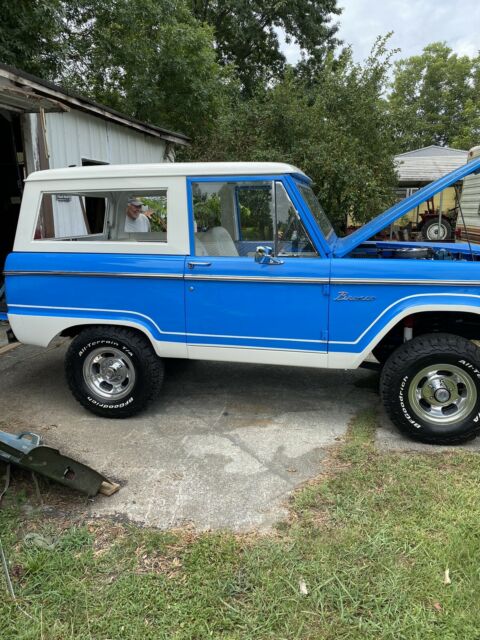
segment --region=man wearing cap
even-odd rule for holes
[[[133,197],[128,199],[128,204],[126,212],[125,225],[124,232],[133,233],[139,233],[150,232],[150,222],[147,216],[142,213],[142,202],[136,198]]]

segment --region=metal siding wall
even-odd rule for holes
[[[83,158],[113,164],[161,163],[165,161],[165,141],[144,134],[79,111],[72,110],[64,113],[46,113],[46,124],[50,168],[60,168],[72,165],[81,166]],[[55,229],[64,236],[81,234],[85,232],[85,225],[82,217],[74,203],[59,203],[53,202]]]
[[[461,204],[466,223],[465,225],[480,226],[480,175],[470,175],[464,179],[463,189],[461,199]]]
[[[165,141],[81,112],[73,110],[65,113],[46,113],[47,135],[50,157],[50,168],[56,168],[65,167],[71,165],[81,165],[82,158],[115,164],[132,163],[164,162],[165,146]]]

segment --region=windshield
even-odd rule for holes
[[[332,226],[321,205],[310,186],[304,183],[296,182],[297,186],[301,193],[310,210],[324,236],[329,242],[334,238],[334,231]]]

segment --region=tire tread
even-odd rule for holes
[[[412,438],[429,444],[450,445],[461,444],[477,437],[480,431],[480,423],[473,423],[470,430],[460,435],[444,436],[432,436],[423,432],[418,433],[405,427],[403,417],[396,401],[395,395],[392,391],[395,386],[395,379],[414,359],[437,355],[439,351],[446,347],[453,353],[462,358],[470,358],[474,362],[480,363],[480,349],[472,342],[462,337],[446,333],[436,333],[419,336],[405,343],[392,354],[383,367],[380,379],[380,395],[388,416],[400,431]]]
[[[146,407],[155,397],[163,382],[164,374],[163,362],[155,353],[148,339],[137,331],[122,327],[104,326],[106,327],[91,327],[82,331],[75,337],[70,345],[65,358],[65,372],[68,385],[75,399],[86,409],[103,417],[114,418],[127,418],[136,414]],[[139,358],[148,371],[148,385],[138,401],[133,404],[113,412],[91,404],[81,392],[75,379],[75,357],[80,344],[106,337],[107,331],[109,339],[117,339],[132,347],[137,353]]]

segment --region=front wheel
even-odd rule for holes
[[[73,339],[66,356],[65,365],[68,384],[75,398],[86,408],[98,415],[110,418],[125,418],[135,415],[147,405],[160,388],[163,381],[163,363],[156,355],[150,343],[145,336],[131,329],[105,326],[85,329]]]
[[[417,440],[433,444],[459,444],[475,437],[480,429],[480,349],[469,340],[451,334],[439,333],[420,336],[402,345],[388,359],[382,371],[380,385],[381,396],[387,412],[393,423],[404,433]]]

